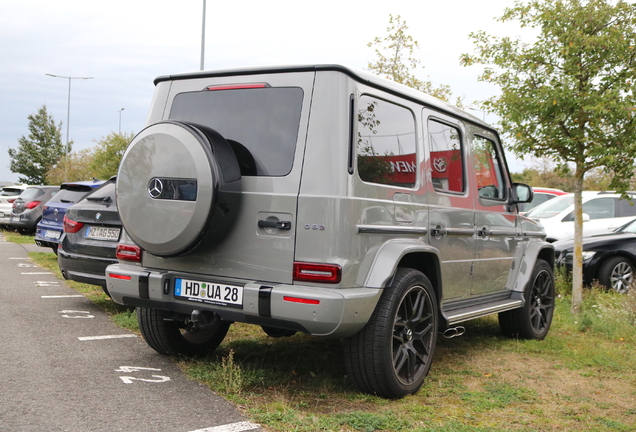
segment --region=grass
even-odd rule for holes
[[[421,390],[415,395],[398,400],[387,400],[358,392],[347,377],[342,362],[342,349],[340,340],[310,337],[300,334],[287,338],[276,339],[269,337],[258,327],[238,323],[233,325],[224,342],[212,356],[204,359],[174,358],[191,379],[201,382],[236,404],[250,420],[262,424],[270,431],[308,431],[373,432],[378,431],[439,432],[622,431],[636,431],[636,298],[635,294],[621,295],[595,288],[584,291],[583,313],[571,314],[567,279],[559,274],[557,287],[559,292],[552,329],[544,341],[529,341],[510,339],[502,336],[495,316],[466,322],[466,334],[462,337],[438,340],[433,366]],[[69,283],[109,313],[118,324],[133,329],[137,328],[135,314],[109,300],[97,286]],[[31,253],[32,260],[55,272],[56,262],[52,253]]]

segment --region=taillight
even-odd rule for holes
[[[219,85],[214,85],[206,87],[205,90],[211,91],[222,90],[246,89],[263,88],[267,88],[272,86],[266,83],[244,83],[246,84],[241,84]]]
[[[64,232],[71,233],[75,233],[79,231],[84,225],[83,223],[75,221],[69,218],[68,215],[65,215],[63,221],[63,226]]]
[[[329,283],[340,283],[342,270],[339,265],[331,264],[319,264],[311,263],[295,262],[293,268],[293,279],[297,281]]]
[[[7,202],[11,204],[13,204],[15,202],[16,198],[12,198],[14,199],[7,199]]]
[[[36,207],[42,203],[41,201],[31,201],[25,204],[25,209],[32,209]]]
[[[141,249],[139,246],[126,244],[118,244],[116,250],[116,257],[121,260],[128,261],[137,262],[141,262]]]

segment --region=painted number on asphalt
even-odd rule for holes
[[[64,318],[93,318],[95,317],[89,313],[91,312],[86,311],[66,310],[62,310],[64,311],[60,311],[60,312]]]
[[[126,384],[131,384],[135,381],[147,382],[154,383],[161,383],[165,382],[170,381],[170,378],[166,376],[152,374],[153,379],[145,378],[140,378],[132,376],[120,376],[119,378]],[[119,369],[115,369],[115,372],[133,373],[143,371],[161,371],[161,369],[153,368],[142,367],[126,366],[120,366]]]

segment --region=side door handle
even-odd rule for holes
[[[259,220],[258,223],[258,227],[261,228],[274,228],[284,230],[290,230],[292,225],[291,221],[283,221],[263,220]]]
[[[484,227],[479,230],[478,231],[477,233],[479,237],[488,237],[491,235],[491,231],[487,228],[489,227]]]
[[[435,226],[437,227],[431,229],[431,235],[437,238],[440,238],[448,234],[448,230],[440,225]]]

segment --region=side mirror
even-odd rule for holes
[[[514,204],[524,203],[528,203],[532,201],[534,197],[533,191],[531,187],[525,184],[519,183],[513,183],[513,195],[512,199]]]
[[[583,213],[582,216],[582,220],[583,222],[587,222],[591,220],[590,216],[586,213]]]

